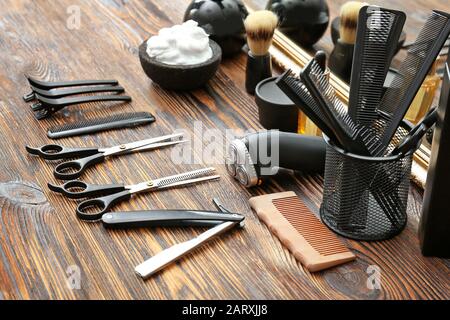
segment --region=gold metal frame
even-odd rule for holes
[[[273,45],[270,50],[274,64],[275,64],[283,69],[291,69],[295,72],[299,72],[306,64],[313,57],[297,45],[281,32],[276,30],[273,40]],[[428,147],[422,145],[415,155],[412,170],[412,180],[418,185],[423,188],[425,184],[431,151]],[[336,91],[339,98],[346,104],[348,103],[349,91],[349,86],[334,75],[334,74],[330,74],[330,82]]]

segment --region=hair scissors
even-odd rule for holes
[[[159,190],[167,188],[187,185],[205,181],[219,179],[220,175],[210,175],[215,172],[215,168],[205,168],[163,178],[151,180],[132,185],[113,184],[109,185],[94,185],[79,181],[70,181],[60,186],[57,186],[49,183],[48,186],[50,190],[61,194],[69,198],[75,199],[95,197],[99,196],[99,198],[89,199],[82,202],[77,206],[76,212],[78,217],[83,220],[97,220],[101,219],[103,214],[109,211],[115,205],[130,198],[134,194]]]
[[[46,160],[54,160],[81,157],[81,159],[64,162],[56,166],[54,170],[54,176],[59,179],[66,180],[70,180],[75,179],[81,176],[87,168],[93,165],[104,161],[106,157],[123,155],[127,153],[154,149],[177,144],[187,142],[184,140],[171,140],[183,136],[182,132],[174,134],[147,139],[115,146],[108,148],[70,148],[55,144],[48,144],[35,149],[26,145],[26,150],[31,154],[37,155]]]

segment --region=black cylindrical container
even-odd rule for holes
[[[357,240],[368,241],[386,240],[398,234],[405,228],[407,220],[407,204],[413,153],[391,157],[382,157],[376,158],[360,156],[348,153],[332,144],[326,136],[327,148],[324,181],[324,187],[323,200],[320,211],[322,221],[331,229],[342,236]]]
[[[258,83],[265,79],[272,77],[272,69],[271,58],[270,54],[268,54],[263,56],[259,56],[253,55],[252,51],[248,51],[248,55],[246,69],[246,80],[245,84],[247,92],[254,95],[256,87]]]
[[[298,133],[298,123],[299,109],[279,88],[275,83],[277,77],[271,77],[260,82],[257,86],[255,92],[255,101],[259,110],[259,120],[262,126],[266,129],[276,129],[280,131]]]
[[[340,40],[338,40],[330,56],[328,65],[331,71],[342,80],[348,83],[350,82],[352,68],[354,48],[354,45],[345,43]]]
[[[327,149],[325,169],[323,199],[320,211],[322,220],[329,228],[341,235],[355,240],[370,241],[386,240],[400,233],[406,225],[407,219],[407,206],[411,169],[413,158],[413,152],[391,156],[387,155],[383,157],[375,157],[363,156],[350,153],[334,145],[325,134],[324,138],[327,145]],[[411,124],[404,121],[396,133],[393,141],[401,141],[411,129]],[[386,121],[381,114],[376,126],[384,126]],[[392,143],[387,150],[392,151],[396,144]]]

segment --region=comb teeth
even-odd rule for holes
[[[321,92],[326,104],[327,104],[328,108],[335,112],[334,114],[340,122],[344,124],[342,127],[346,133],[350,136],[354,136],[356,132],[356,128],[355,124],[348,114],[346,108],[338,98],[334,89],[329,83],[328,78],[325,74],[320,65],[314,60],[312,60],[309,76],[313,83],[316,87],[319,92]]]
[[[335,136],[333,132],[329,129],[330,127],[328,120],[319,107],[303,82],[295,76],[291,70],[288,70],[280,76],[276,82],[280,89],[303,111],[325,134],[332,139],[335,140]]]
[[[175,183],[191,179],[203,177],[211,174],[215,172],[215,168],[204,168],[206,169],[202,169],[189,172],[160,179],[158,183],[158,187],[163,187]]]
[[[284,192],[254,197],[249,200],[251,206],[256,212],[259,218],[267,225],[270,230],[293,255],[298,260],[310,271],[314,272],[322,270],[355,260],[356,256],[347,248],[340,241],[308,208],[297,196],[294,192]]]
[[[349,113],[351,117],[356,123],[371,126],[373,122],[377,120],[378,116],[377,112],[379,103],[381,99],[386,76],[396,47],[394,44],[398,42],[406,17],[403,12],[377,7],[363,7],[359,14],[359,21],[366,21],[358,26],[357,40],[355,46],[355,64],[352,70],[351,87],[349,106]]]
[[[438,35],[447,19],[440,19],[433,14],[427,21],[424,27],[421,31],[416,41],[408,50],[407,56],[401,65],[398,71],[399,73],[394,79],[391,87],[392,89],[388,89],[381,103],[380,109],[389,113],[393,113],[395,109],[400,103],[418,71],[427,56],[427,52],[431,49],[435,39]]]
[[[293,197],[278,199],[273,199],[272,202],[276,208],[284,217],[304,238],[318,253],[324,256],[348,252],[348,250],[333,233],[314,216],[306,205],[297,197],[293,195]]]
[[[59,126],[55,126],[48,129],[48,136],[53,139],[66,137],[89,133],[97,132],[106,130],[123,128],[126,127],[130,127],[153,122],[155,119],[153,115],[147,112],[133,112],[129,113],[123,113],[111,116],[76,122]]]
[[[385,93],[381,102],[379,109],[389,114],[390,118],[381,134],[384,148],[376,155],[382,155],[389,144],[403,118],[427,74],[431,66],[434,62],[450,32],[450,16],[444,13],[434,11],[430,16],[421,30],[415,43],[409,46],[407,56],[399,68],[399,72],[395,77],[392,84]]]
[[[322,113],[312,97],[309,92],[305,85],[297,78],[294,76],[292,72],[290,73],[286,73],[283,75],[283,79],[290,87],[294,88],[303,101],[305,103],[315,112],[323,117],[324,117]]]

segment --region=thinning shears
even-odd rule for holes
[[[183,133],[177,133],[169,135],[163,136],[132,142],[107,148],[72,148],[66,147],[56,144],[48,144],[35,149],[26,145],[26,149],[30,154],[37,155],[46,160],[55,160],[82,157],[77,160],[73,160],[61,163],[54,168],[54,175],[57,179],[66,180],[71,180],[76,179],[82,175],[86,170],[89,167],[104,161],[107,157],[124,155],[128,153],[160,148],[186,142],[185,140],[173,140],[173,139],[182,137]]]
[[[98,197],[98,198],[89,199],[82,202],[77,206],[76,212],[78,217],[83,220],[97,220],[101,219],[103,214],[107,212],[115,205],[125,200],[130,199],[133,194],[136,194],[192,184],[210,180],[220,179],[220,175],[211,175],[215,172],[215,168],[205,168],[158,179],[151,180],[132,185],[117,184],[101,185],[90,184],[77,180],[68,182],[60,186],[48,184],[49,189],[70,198],[75,199]]]

